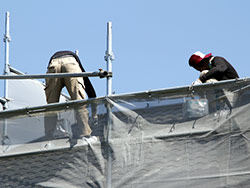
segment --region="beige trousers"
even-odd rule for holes
[[[68,77],[64,78],[46,78],[46,86],[45,91],[47,103],[59,102],[60,94],[63,87],[66,86],[67,90],[70,95],[72,100],[77,100],[85,98],[85,90],[84,81],[82,77]],[[57,58],[52,60],[48,67],[47,73],[81,73],[82,71],[78,63],[74,57],[63,57],[61,58]],[[77,123],[81,128],[79,135],[82,136],[90,135],[92,132],[88,123],[88,111],[85,106],[75,109],[75,114]],[[52,136],[54,130],[56,125],[57,117],[51,117],[53,116],[45,118],[45,135]]]

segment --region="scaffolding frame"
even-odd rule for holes
[[[11,68],[9,61],[9,43],[11,42],[9,29],[10,23],[10,13],[6,11],[5,33],[4,37],[5,47],[5,58],[4,75],[0,75],[0,79],[4,80],[4,97],[0,99],[1,104],[5,107],[2,108],[4,109],[3,114],[8,113],[11,111],[15,113],[20,110],[8,110],[8,79],[43,79],[47,78],[78,77],[98,77],[102,78],[107,77],[107,98],[112,94],[112,62],[114,59],[112,48],[112,23],[109,21],[107,24],[107,48],[104,59],[107,63],[107,71],[101,70],[93,72],[71,73],[42,74],[30,75],[10,75],[11,70],[16,70],[13,68]],[[110,117],[111,112],[112,108],[110,105],[107,105],[107,115],[108,113],[106,132],[106,138],[108,155],[107,166],[107,188],[111,188],[111,162],[112,164],[111,153],[109,143],[109,139],[111,136],[111,131],[112,123]],[[7,134],[7,120],[5,120],[4,125],[4,131],[3,129],[4,135],[8,135]],[[6,138],[4,137],[2,142],[4,143]],[[45,106],[54,106],[50,104]],[[35,107],[39,109],[41,107]],[[78,54],[78,51],[75,52]]]

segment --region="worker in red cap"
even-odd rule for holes
[[[204,84],[207,80],[214,79],[218,81],[224,80],[231,79],[239,78],[238,74],[231,64],[224,58],[222,57],[216,56],[212,56],[212,52],[206,55],[198,51],[193,54],[192,55],[189,60],[189,65],[202,73],[204,70],[208,70],[205,74],[201,74],[199,78],[199,80]]]

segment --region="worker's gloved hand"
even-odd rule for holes
[[[201,74],[199,78],[199,80],[203,83],[206,81],[204,77],[205,76]]]
[[[203,83],[205,83],[206,82],[205,75],[210,71],[208,70],[203,70],[200,75],[199,80]]]

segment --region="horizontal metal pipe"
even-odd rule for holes
[[[34,79],[47,78],[51,78],[68,77],[102,77],[100,78],[112,76],[112,72],[102,71],[99,72],[91,72],[73,73],[53,73],[33,75],[0,75],[0,79]]]
[[[67,109],[72,107],[81,105],[86,104],[86,105],[96,103],[94,104],[98,105],[98,103],[103,103],[102,101],[106,98],[104,97],[100,97],[98,98],[85,99],[77,100],[73,100],[64,102],[47,104],[38,106],[30,107],[25,107],[17,109],[7,110],[0,111],[0,119],[3,118],[8,118],[15,117],[29,114],[30,115],[36,113],[40,113],[45,112],[58,110]],[[96,102],[93,102],[94,101]]]
[[[146,95],[153,94],[153,93],[157,95],[162,93],[165,94],[171,94],[177,92],[185,92],[193,90],[213,88],[223,86],[224,89],[228,83],[228,85],[233,84],[240,84],[244,82],[250,82],[250,78],[239,78],[237,79],[224,80],[222,81],[211,83],[205,83],[196,85],[184,86],[168,88],[165,88],[161,89],[135,92],[112,95],[113,96],[117,97],[118,98],[127,96],[126,97],[126,98],[131,97],[140,96],[138,95],[143,95],[148,94]]]
[[[94,102],[95,104],[102,103],[101,101],[105,100],[105,98],[111,98],[116,99],[116,100],[121,98],[124,99],[133,98],[137,98],[138,100],[142,98],[144,101],[144,96],[149,94],[150,93],[153,95],[158,95],[165,94],[163,95],[171,94],[177,92],[186,92],[188,91],[190,86],[186,86],[182,87],[178,87],[166,89],[148,91],[133,93],[118,94],[110,96],[111,97],[100,97],[92,99],[84,100],[76,100],[59,103],[49,104],[40,106],[30,107],[12,110],[8,110],[0,111],[0,118],[12,117],[17,115],[19,114],[23,114],[27,112],[39,112],[52,110],[55,108],[65,108],[73,105],[77,105],[81,103],[87,104],[92,103]],[[201,88],[201,89],[205,87],[208,88],[212,88],[216,86],[224,86],[221,88],[226,88],[227,84],[241,84],[245,82],[250,84],[250,78],[243,78],[241,79],[231,80],[227,80],[213,83],[196,85],[194,86],[196,89]]]

